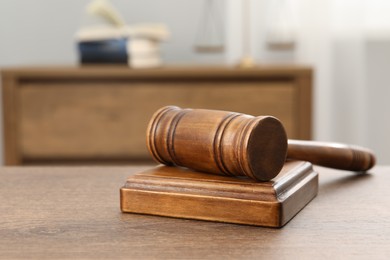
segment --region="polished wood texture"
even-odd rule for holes
[[[366,171],[370,169],[375,165],[376,159],[373,151],[366,148],[353,145],[348,145],[339,143],[293,140],[289,139],[288,142],[288,150],[287,157],[293,159],[310,161],[315,164],[338,169],[354,171]]]
[[[374,167],[369,174],[358,174],[317,167],[313,167],[319,174],[319,194],[283,228],[275,229],[252,226],[162,217],[137,214],[121,214],[119,206],[119,190],[129,175],[149,169],[151,167],[45,167],[8,167],[0,169],[0,259],[189,259],[372,259],[390,259],[390,242],[390,167]]]
[[[256,117],[243,114],[216,110],[196,109],[183,109],[173,106],[168,106],[160,109],[154,114],[148,126],[147,133],[147,146],[154,159],[163,164],[182,166],[201,171],[231,176],[247,176],[258,181],[268,181],[275,177],[283,167],[286,158],[287,146],[287,137],[283,126],[279,120],[270,116],[260,116]]]
[[[307,162],[295,161],[289,161],[285,165],[278,176],[270,182],[257,182],[248,178],[238,178],[212,175],[189,170],[184,168],[164,166],[156,167],[130,177],[121,190],[121,208],[123,212],[148,214],[184,218],[243,224],[272,227],[282,227],[318,194],[318,174],[314,172],[311,164]]]
[[[148,122],[154,111],[163,106],[175,104],[179,106],[225,110],[257,115],[272,115],[278,117],[283,123],[290,138],[311,139],[311,69],[306,67],[292,66],[262,66],[258,68],[243,70],[225,67],[170,67],[158,69],[132,70],[126,67],[103,66],[101,67],[65,67],[4,69],[1,73],[4,104],[5,161],[7,165],[45,164],[50,163],[93,163],[126,162],[151,159],[145,146],[145,131]]]
[[[269,181],[278,174],[286,159],[286,153],[288,159],[304,160],[327,167],[355,171],[365,171],[373,167],[375,163],[375,157],[372,151],[361,147],[342,144],[310,141],[288,140],[283,126],[276,118],[267,116],[256,117],[232,112],[201,109],[183,109],[173,106],[169,106],[159,109],[151,118],[147,131],[147,142],[150,153],[154,159],[163,164],[182,166],[201,171],[217,174],[236,176],[246,176],[259,181]]]

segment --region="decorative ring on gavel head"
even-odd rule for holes
[[[163,164],[181,166],[205,172],[223,175],[236,176],[247,176],[258,181],[267,181],[275,177],[281,170],[285,162],[287,151],[287,136],[283,126],[279,120],[271,116],[260,116],[256,117],[243,114],[224,111],[199,109],[183,109],[173,106],[168,106],[160,109],[154,114],[148,126],[147,133],[147,146],[154,159]]]

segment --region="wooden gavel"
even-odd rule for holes
[[[321,166],[354,171],[366,171],[375,165],[375,157],[370,150],[360,147],[341,144],[310,141],[288,140],[284,127],[279,120],[271,116],[260,116],[256,117],[244,114],[224,111],[200,109],[184,109],[174,106],[168,106],[160,109],[154,114],[148,126],[147,133],[147,142],[148,148],[154,159],[163,164],[182,166],[200,171],[224,175],[237,176],[246,176],[261,181],[267,181],[273,178],[279,173],[287,159],[305,160]]]

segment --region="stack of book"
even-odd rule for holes
[[[127,45],[128,61],[129,66],[135,68],[143,68],[158,67],[162,65],[161,53],[160,48],[160,42],[168,37],[168,30],[164,26],[160,25],[138,25],[140,26],[127,27],[126,33],[125,33],[128,37]]]
[[[159,67],[162,63],[160,55],[160,51],[158,42],[143,38],[136,38],[128,40],[127,45],[127,50],[129,55],[128,58],[128,63],[130,67],[139,68]]]
[[[127,64],[133,68],[149,68],[158,67],[162,65],[160,46],[161,41],[166,40],[169,36],[169,30],[162,24],[150,24],[126,25],[121,16],[114,7],[110,5],[108,1],[104,0],[96,0],[87,6],[87,13],[92,16],[105,18],[105,24],[87,26],[80,29],[76,35],[76,40],[78,48],[79,58],[81,64],[99,64],[106,63]]]
[[[79,60],[81,64],[102,64],[109,63],[126,64],[128,60],[127,47],[127,39],[121,35],[121,33],[118,29],[114,28],[102,27],[91,27],[82,29],[77,33],[76,37],[78,48],[79,56]]]
[[[88,27],[80,30],[76,36],[81,64],[112,63],[118,63],[127,64],[133,68],[147,68],[158,67],[162,65],[160,46],[161,41],[167,39],[169,35],[168,30],[162,25],[144,25],[123,26],[119,28],[103,26]]]

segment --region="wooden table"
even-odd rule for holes
[[[320,174],[320,189],[317,197],[282,229],[274,229],[240,225],[228,224],[121,213],[119,209],[119,189],[123,184],[127,176],[146,167],[8,167],[0,169],[0,259],[23,258],[51,259],[64,258],[97,258],[112,259],[123,258],[142,259],[146,258],[235,259],[336,259],[351,257],[355,259],[390,259],[390,167],[375,167],[370,174],[357,175],[353,173],[316,168]]]

